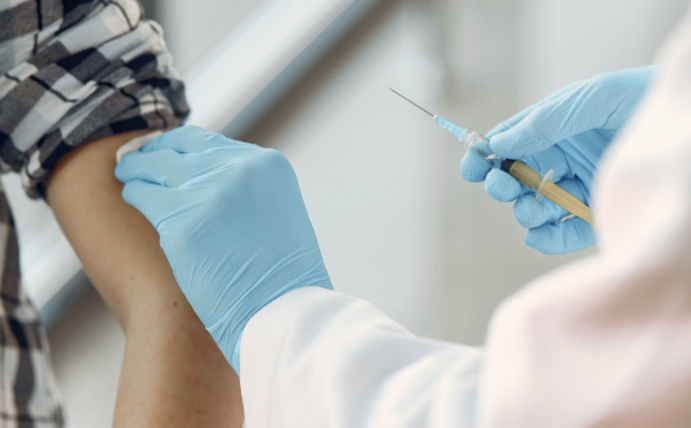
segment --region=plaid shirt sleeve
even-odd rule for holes
[[[190,112],[184,96],[184,86],[172,65],[172,59],[165,44],[161,27],[154,22],[142,19],[142,9],[137,0],[0,0],[0,170],[20,172],[28,194],[33,197],[42,196],[51,172],[59,160],[73,149],[94,140],[116,134],[143,129],[167,129],[180,126]]]
[[[19,253],[16,232],[4,193],[0,187],[0,428],[63,428],[64,422],[60,397],[51,368],[50,355],[45,329],[41,324],[39,315],[26,296],[21,283],[19,264]]]

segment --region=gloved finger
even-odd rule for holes
[[[212,149],[223,147],[235,147],[242,148],[246,146],[250,146],[256,148],[257,146],[232,140],[227,138],[221,134],[212,132],[197,126],[184,126],[163,134],[142,148],[142,152],[151,152],[159,150],[169,149],[181,153],[200,153]]]
[[[490,142],[490,146],[497,155],[512,159],[520,159],[533,155],[550,147],[559,141],[592,129],[596,129],[604,127],[609,118],[616,109],[619,100],[604,91],[595,90],[591,84],[585,83],[538,107],[517,123],[510,129],[493,137]]]
[[[122,194],[124,201],[133,206],[143,214],[155,228],[169,215],[171,210],[166,208],[167,204],[161,202],[166,198],[166,193],[171,191],[171,189],[152,183],[140,180],[135,180],[125,183]]]
[[[116,167],[115,171],[115,175],[118,180],[124,183],[134,180],[140,180],[158,184],[167,187],[176,187],[183,183],[188,177],[189,172],[186,166],[188,162],[182,154],[170,149],[165,149],[146,153],[138,152],[127,155]]]
[[[479,182],[484,181],[487,175],[492,168],[492,165],[486,160],[484,156],[472,150],[468,150],[465,155],[461,163],[460,170],[462,176],[469,182]]]
[[[553,224],[572,214],[563,208],[550,200],[546,198],[542,198],[541,203],[544,209],[545,215],[545,223]],[[582,183],[575,179],[563,179],[556,184],[579,200],[587,205],[586,197]]]
[[[546,224],[553,224],[570,215],[570,213],[550,200],[544,197],[538,201],[535,194],[531,193],[518,198],[514,206],[514,214],[518,222],[523,226],[527,228],[536,228]],[[585,196],[581,186],[577,180],[571,179],[559,181],[558,185],[571,194],[583,202],[585,202]]]
[[[535,109],[570,91],[584,82],[582,81],[577,81],[555,92],[546,98],[526,108],[522,111],[503,122],[498,125],[487,133],[485,137],[490,138],[511,128],[521,121]]]
[[[553,181],[557,181],[567,177],[571,177],[572,173],[567,159],[567,155],[561,147],[555,145],[547,149],[532,156],[522,159],[523,162],[542,176],[546,175],[549,171],[553,171]]]
[[[502,170],[494,168],[486,176],[484,187],[486,192],[493,198],[501,202],[509,202],[517,199],[517,198],[530,191],[527,186],[523,185],[510,175]]]
[[[536,195],[528,194],[519,197],[514,205],[514,215],[521,226],[525,227],[529,229],[539,227],[546,223],[546,211],[541,202],[534,196]]]
[[[526,236],[525,241],[527,245],[547,255],[555,255],[573,252],[581,250],[596,244],[596,237],[591,226],[580,218],[571,218],[571,219],[555,224],[544,225],[540,227],[529,230]]]

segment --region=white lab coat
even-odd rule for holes
[[[485,350],[416,337],[364,301],[314,287],[291,292],[260,311],[247,325],[241,345],[241,383],[248,427],[324,428],[401,427],[486,427],[490,428],[549,427],[691,427],[691,19],[687,19],[662,52],[665,68],[625,132],[604,156],[594,202],[599,218],[600,254],[538,279],[502,305],[493,318]]]

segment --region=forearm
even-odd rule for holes
[[[176,283],[167,260],[159,245],[159,235],[140,213],[121,199],[122,185],[114,179],[115,151],[139,132],[107,138],[88,144],[62,159],[52,176],[47,190],[47,198],[63,230],[78,254],[89,277],[116,315],[127,334],[127,346],[116,410],[116,426],[240,426],[243,420],[238,379],[189,305]]]
[[[478,349],[417,337],[384,315],[369,303],[341,294],[314,287],[293,291],[275,301],[258,313],[248,324],[243,335],[241,350],[241,377],[249,426],[344,427],[387,426],[395,419],[399,427],[435,426],[436,421],[456,421],[451,426],[473,427],[475,398],[483,354]],[[269,404],[276,412],[265,412]]]

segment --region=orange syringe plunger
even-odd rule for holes
[[[541,177],[539,173],[520,161],[516,160],[504,159],[501,164],[501,169],[508,173],[519,181],[536,190],[536,193],[540,194],[561,207],[565,210],[573,215],[582,219],[594,227],[595,225],[593,210],[577,198],[550,180]]]

